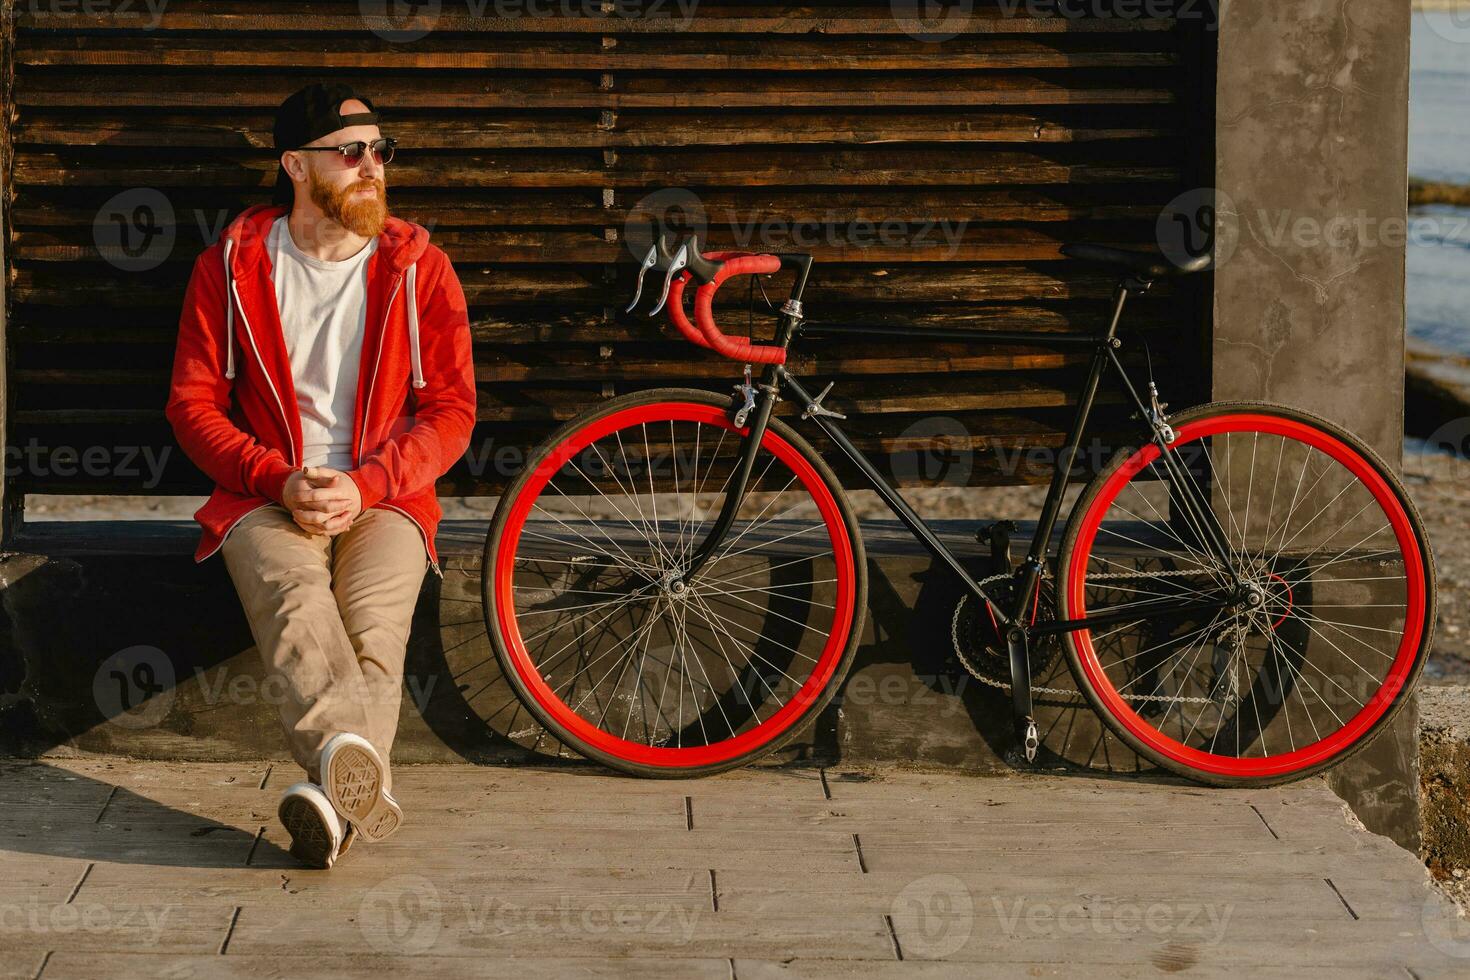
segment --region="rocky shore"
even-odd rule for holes
[[[1409,205],[1413,207],[1432,205],[1447,205],[1459,207],[1470,207],[1470,187],[1460,184],[1418,180],[1410,180]]]

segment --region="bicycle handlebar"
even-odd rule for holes
[[[781,261],[777,256],[766,254],[754,254],[724,259],[712,279],[698,288],[695,298],[695,321],[711,348],[726,357],[751,363],[780,365],[785,363],[787,352],[780,346],[754,343],[746,338],[730,338],[720,330],[713,317],[712,307],[713,297],[723,283],[732,276],[769,274],[780,270]]]
[[[665,285],[659,300],[649,315],[654,317],[666,304],[670,321],[688,341],[732,359],[753,363],[781,365],[786,361],[786,349],[772,344],[755,344],[748,339],[728,336],[715,323],[712,306],[714,295],[725,281],[735,276],[768,274],[779,271],[784,261],[779,256],[736,251],[700,252],[698,236],[693,236],[676,250],[671,250],[665,234],[657,234],[644,258],[638,273],[634,297],[626,311],[631,312],[641,297],[645,275],[651,271],[665,271]],[[695,320],[692,324],[682,309],[685,287],[691,279],[698,284],[695,300]]]
[[[671,283],[667,297],[668,318],[686,339],[730,359],[759,364],[785,364],[786,350],[776,345],[752,343],[748,338],[729,337],[715,323],[712,308],[714,295],[725,281],[733,276],[768,274],[779,270],[782,262],[777,256],[733,251],[699,252],[697,236],[687,242],[688,268],[679,272]],[[682,308],[685,287],[691,279],[700,282],[695,296],[695,322],[691,323]]]

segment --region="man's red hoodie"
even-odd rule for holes
[[[230,529],[246,514],[280,500],[287,477],[301,466],[303,437],[290,364],[279,315],[266,240],[272,223],[288,210],[283,205],[249,207],[196,259],[184,300],[166,415],[182,450],[216,485],[209,499],[194,515],[204,531],[194,559],[201,562],[218,550]],[[442,514],[434,484],[468,448],[477,409],[467,303],[449,260],[420,225],[389,216],[375,253],[367,259],[367,312],[353,426],[354,467],[348,472],[361,494],[363,510],[379,506],[403,513],[419,527],[435,572],[441,574],[434,538]]]

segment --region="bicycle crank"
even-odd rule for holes
[[[1005,636],[999,624],[985,605],[967,595],[960,598],[952,618],[951,635],[956,655],[963,667],[974,677],[990,686],[1010,687],[1011,669]],[[1032,637],[1028,647],[1029,675],[1034,679],[1048,676],[1060,657],[1060,641],[1056,636]],[[985,580],[987,592],[1002,607],[1008,604],[1013,581],[1011,576],[997,576]],[[1039,597],[1039,619],[1055,618],[1055,607],[1051,600],[1050,587],[1040,589],[1047,594]]]

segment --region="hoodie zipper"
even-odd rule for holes
[[[296,465],[296,450],[291,426],[282,401],[274,384],[270,377],[254,339],[253,332],[239,297],[231,262],[227,270],[227,302],[232,297],[239,312],[241,321],[255,357],[276,401],[290,445],[292,467]],[[219,543],[209,552],[196,561],[201,562],[210,557],[222,547],[225,539],[237,524],[250,514],[271,505],[269,501],[240,515],[222,532]]]
[[[356,456],[355,465],[360,466],[362,451],[364,445],[372,392],[381,358],[381,353],[386,341],[387,329],[393,303],[402,284],[403,273],[396,274],[385,306],[379,344],[364,401],[362,424]],[[426,554],[431,554],[426,530],[414,517],[398,507],[388,504],[379,504],[406,516],[419,531],[425,543]],[[435,573],[442,579],[443,575],[441,567],[434,558],[430,556],[430,564]]]
[[[252,350],[278,406],[291,450],[291,466],[298,465],[296,449],[293,432],[284,405],[264,363],[253,336],[253,330],[245,313],[243,303],[239,297],[232,269],[230,269],[228,286],[233,295]]]

